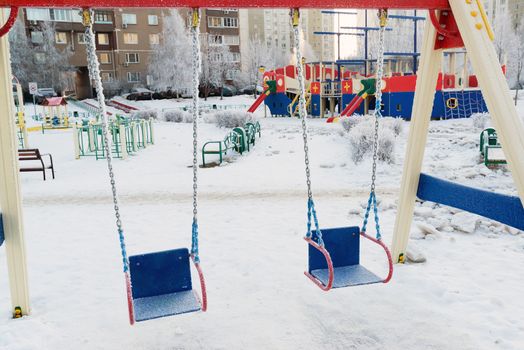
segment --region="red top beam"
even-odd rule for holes
[[[331,0],[327,1],[317,0],[290,0],[286,1],[278,0],[211,0],[207,1],[203,0],[0,0],[0,7],[9,7],[13,6],[24,7],[44,7],[67,8],[80,8],[84,7],[97,8],[130,8],[134,7],[149,8],[173,8],[177,7],[192,8],[200,7],[205,8],[252,8],[256,7],[275,8],[349,8],[372,9],[384,8],[395,9],[444,9],[449,8],[448,0]]]

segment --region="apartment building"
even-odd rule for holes
[[[106,9],[95,10],[94,21],[95,40],[100,67],[102,80],[109,93],[118,93],[136,86],[146,86],[148,82],[147,67],[149,57],[153,51],[153,46],[159,43],[160,33],[162,29],[162,10],[150,9]],[[68,62],[76,69],[69,78],[67,91],[74,92],[80,98],[92,97],[94,93],[89,77],[87,63],[86,40],[79,10],[64,9],[28,8],[19,13],[26,26],[26,31],[29,39],[37,48],[42,39],[41,27],[43,22],[53,22],[55,29],[55,45],[59,47],[68,45],[72,54]]]
[[[241,24],[240,33],[241,47],[248,47],[250,40],[254,39],[259,40],[268,48],[273,58],[272,66],[278,66],[289,63],[289,56],[293,51],[293,35],[290,23],[289,10],[285,9],[240,9],[240,20]],[[334,23],[332,17],[323,15],[321,10],[315,9],[301,10],[301,26],[304,40],[312,50],[309,54],[305,54],[309,60],[331,60],[334,58],[335,42],[334,37],[325,37],[313,34],[316,31],[333,31]],[[242,64],[245,68],[248,63],[249,57],[244,55]]]

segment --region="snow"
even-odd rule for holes
[[[30,317],[11,321],[5,250],[0,248],[0,349],[359,349],[524,349],[524,287],[520,277],[524,272],[524,234],[486,219],[430,203],[417,203],[409,254],[425,263],[397,265],[390,284],[338,289],[324,294],[303,275],[307,262],[307,246],[302,239],[306,228],[306,196],[303,150],[299,119],[265,117],[259,111],[262,135],[251,152],[240,156],[229,155],[221,166],[199,170],[199,201],[200,253],[208,290],[209,312],[160,319],[128,326],[124,279],[105,162],[90,158],[74,159],[71,131],[30,133],[30,144],[54,155],[57,179],[43,182],[39,173],[21,174],[32,313]],[[191,123],[155,123],[156,144],[126,159],[114,161],[129,255],[191,245]],[[310,119],[310,154],[315,201],[322,227],[360,225],[369,188],[371,163],[368,156],[356,166],[351,160],[351,151],[340,125]],[[486,170],[479,160],[478,133],[469,120],[431,121],[423,171],[458,182],[513,195],[517,194],[506,166]],[[379,163],[377,181],[383,237],[388,246],[391,242],[408,128],[407,122],[397,140],[394,164]],[[381,249],[364,241],[362,263],[383,276],[387,268]],[[222,139],[228,130],[202,122],[199,132],[200,142]],[[128,101],[146,108],[164,109],[190,101]],[[250,95],[207,102],[235,105],[251,103]],[[519,110],[524,113],[524,103],[520,100]],[[461,232],[468,225],[469,234]]]

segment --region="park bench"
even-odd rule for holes
[[[51,169],[53,180],[55,177],[53,160],[51,154],[41,154],[39,149],[18,149],[19,157],[19,162],[28,161],[39,162],[40,164],[26,167],[20,166],[20,172],[32,172],[41,171],[43,174],[43,178],[45,182],[46,178],[46,169]],[[44,163],[43,156],[48,156],[50,164],[47,165]]]
[[[219,141],[209,141],[204,144],[202,148],[202,152],[203,166],[206,167],[205,156],[209,154],[219,154],[219,164],[221,164],[223,160],[223,155],[227,154],[227,150],[238,150],[240,147],[240,135],[234,131],[230,131],[223,140]]]

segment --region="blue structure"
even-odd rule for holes
[[[329,253],[334,266],[334,275],[333,288],[362,285],[383,282],[384,279],[376,275],[368,270],[360,264],[360,227],[344,227],[342,228],[322,229],[322,237],[326,249]],[[309,265],[308,272],[325,285],[327,285],[329,276],[327,263],[325,258],[322,253],[312,246],[308,244]],[[318,244],[318,235],[314,234],[312,239]]]
[[[4,236],[4,231],[2,215],[0,212],[0,245],[1,247],[5,239]]]
[[[519,197],[505,195],[469,187],[440,179],[424,174],[420,174],[419,184],[417,192],[417,197],[422,200],[427,200],[470,212],[503,223],[524,231],[524,209]]]
[[[177,249],[133,256],[129,257],[132,288],[132,294],[135,318],[136,322],[157,318],[201,310],[201,304],[192,289],[190,266],[190,257],[188,248]]]

